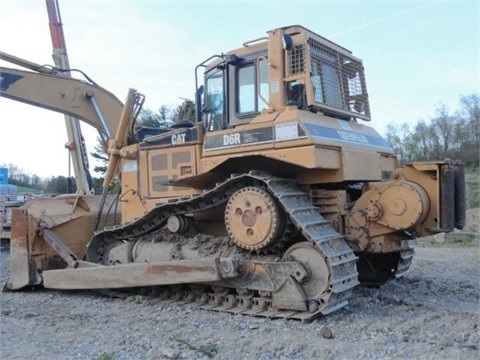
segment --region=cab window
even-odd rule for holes
[[[236,110],[237,114],[241,116],[247,116],[251,114],[255,114],[268,107],[269,86],[268,81],[268,65],[266,60],[262,58],[256,61],[244,65],[237,68],[237,83],[236,95],[237,93]]]

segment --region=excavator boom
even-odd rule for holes
[[[57,112],[81,119],[98,130],[107,137],[111,134],[116,134],[117,124],[123,108],[123,103],[113,94],[99,86],[75,79],[62,77],[55,75],[53,69],[51,74],[46,73],[48,68],[28,61],[22,63],[22,59],[0,52],[0,59],[7,61],[15,58],[15,64],[22,65],[31,69],[42,69],[42,73],[4,67],[0,67],[0,96]]]
[[[65,146],[69,151],[75,175],[76,188],[76,192],[80,194],[94,194],[95,190],[89,169],[89,162],[85,142],[82,133],[80,122],[77,118],[65,115],[65,123],[68,137],[68,141]],[[49,20],[49,24],[53,48],[53,52],[52,56],[56,66],[63,70],[60,74],[66,77],[71,77],[69,61],[66,46],[65,38],[62,25],[58,0],[46,0],[47,11]]]

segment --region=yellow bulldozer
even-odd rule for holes
[[[190,302],[202,308],[260,316],[308,320],[344,307],[358,284],[379,286],[406,273],[412,263],[414,237],[452,231],[465,225],[464,168],[460,161],[417,162],[400,166],[390,145],[367,123],[371,117],[363,63],[345,48],[301,26],[290,26],[267,31],[267,36],[244,43],[240,48],[208,58],[195,68],[195,115],[193,121],[181,116],[169,129],[145,129],[136,122],[144,97],[131,88],[124,103],[96,84],[57,75],[55,67],[45,67],[2,53],[1,59],[27,67],[29,71],[1,68],[1,96],[71,115],[96,127],[107,140],[110,159],[104,185],[107,190],[116,177],[121,183],[118,195],[68,195],[33,201],[12,213],[11,272],[6,288],[13,290],[39,286],[60,289],[136,289],[172,301]],[[187,100],[184,105],[185,114],[194,104]]]

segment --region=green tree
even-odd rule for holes
[[[158,111],[159,112],[155,112],[149,109],[142,109],[140,113],[138,121],[139,125],[150,127],[163,128],[169,128],[173,122],[174,118],[173,119],[174,113],[174,108],[164,105],[162,105]]]
[[[42,188],[43,184],[43,182],[41,178],[37,175],[36,176],[35,174],[31,176],[31,181],[30,186],[36,189],[38,189]]]
[[[408,152],[409,148],[407,139],[410,135],[410,130],[408,124],[404,123],[399,126],[394,124],[389,124],[387,127],[386,139],[394,150],[400,163],[404,163],[409,161],[410,155]]]
[[[480,166],[480,97],[477,93],[460,97],[460,107],[457,115],[465,121],[465,128],[463,132],[465,137],[461,145],[460,151],[467,166],[471,166],[476,167]]]
[[[464,118],[468,127],[468,134],[470,134],[470,141],[479,145],[480,141],[480,97],[477,93],[464,96],[460,96],[460,107],[459,112],[460,116]]]
[[[438,137],[440,145],[439,153],[437,155],[440,159],[444,159],[450,157],[450,147],[452,139],[453,132],[454,120],[449,114],[447,107],[443,104],[439,104],[436,109],[437,117],[432,120],[432,126]]]
[[[54,177],[49,178],[51,179],[46,180],[44,191],[48,193],[60,194],[64,194],[69,192],[69,182],[72,186],[73,184],[72,192],[75,192],[75,183],[74,178],[69,178],[62,176],[58,176]]]
[[[418,161],[425,160],[430,158],[430,148],[431,140],[429,136],[429,131],[428,126],[424,120],[420,120],[415,126],[413,130],[412,138],[413,138],[416,144],[415,150],[414,161]]]
[[[90,154],[94,159],[98,160],[98,165],[94,165],[94,172],[101,174],[103,174],[106,172],[109,158],[108,157],[106,150],[106,145],[100,136],[98,136],[96,140],[96,144],[94,148],[95,151],[90,153]]]
[[[452,114],[442,102],[434,107],[434,115],[429,123],[421,119],[411,128],[405,124],[398,125],[390,123],[387,127],[386,138],[396,153],[400,163],[412,161],[421,161],[442,160],[446,158],[463,160],[467,166],[479,166],[480,158],[480,97],[474,94],[460,96],[459,109]]]

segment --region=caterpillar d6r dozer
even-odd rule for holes
[[[94,107],[91,101],[109,93],[97,87],[79,82],[67,90],[61,87],[74,81],[49,74],[15,74],[9,69],[2,68],[2,95],[73,115],[100,128],[108,127],[113,135],[108,144],[110,160],[105,180],[106,189],[117,176],[121,182],[121,191],[111,204],[87,195],[34,202],[15,212],[11,247],[12,269],[7,288],[18,289],[34,285],[62,289],[137,289],[166,299],[192,303],[203,308],[268,317],[279,317],[309,320],[345,306],[359,283],[377,286],[406,273],[412,261],[414,237],[461,228],[465,222],[463,166],[460,162],[444,161],[414,163],[398,166],[394,151],[377,132],[363,123],[371,120],[363,63],[349,51],[301,26],[292,26],[268,31],[266,37],[245,43],[241,48],[209,58],[196,67],[195,120],[180,118],[168,129],[143,129],[134,122],[139,106],[138,93],[131,89],[122,110],[116,99]],[[52,86],[27,100],[21,87],[30,77],[51,79]],[[117,203],[122,220],[104,226],[109,211]],[[186,101],[184,106],[185,114],[194,103]]]

